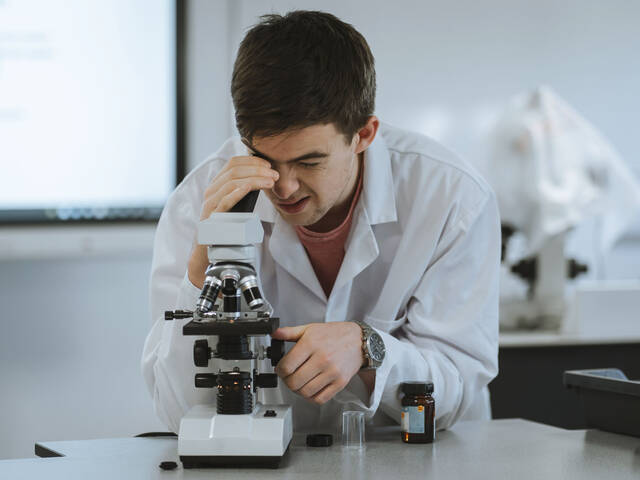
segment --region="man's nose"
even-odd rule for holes
[[[290,198],[299,188],[299,184],[293,172],[289,171],[284,171],[287,169],[279,169],[279,179],[276,181],[272,190],[277,197],[282,200],[286,200]]]

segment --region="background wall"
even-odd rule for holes
[[[326,10],[353,24],[368,40],[377,62],[378,86],[377,113],[383,121],[431,135],[476,164],[484,162],[483,138],[490,123],[512,95],[547,83],[606,135],[638,175],[640,171],[636,116],[640,109],[640,62],[636,52],[640,39],[635,19],[640,18],[640,3],[631,1],[600,2],[579,0],[526,2],[501,0],[441,2],[427,1],[337,1],[187,0],[188,65],[187,159],[190,169],[216,149],[234,131],[229,91],[231,67],[240,38],[260,14],[297,8]],[[106,242],[104,228],[57,231],[34,229],[0,233],[0,296],[2,331],[0,338],[0,458],[31,457],[34,441],[123,436],[154,430],[167,430],[156,419],[138,367],[144,339],[151,324],[147,298],[153,227],[143,226],[135,232],[122,228]],[[640,240],[632,232],[606,258],[608,278],[640,278]],[[576,249],[587,249],[587,235],[576,235]]]
[[[156,418],[139,366],[144,341],[151,324],[148,302],[148,282],[155,225],[134,226],[0,229],[0,318],[2,329],[0,336],[0,458],[32,457],[35,441],[82,439],[131,436],[143,432],[168,430]],[[187,111],[187,149],[195,156],[204,157],[213,144],[220,143],[229,136],[229,128],[224,71],[229,62],[227,45],[228,9],[227,2],[188,1],[187,33],[188,55],[187,88],[189,93]]]

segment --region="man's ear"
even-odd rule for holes
[[[366,150],[373,141],[377,133],[379,126],[379,119],[375,116],[370,116],[367,122],[356,134],[356,144],[355,153],[358,154]]]

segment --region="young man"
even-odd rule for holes
[[[497,374],[500,227],[495,198],[487,183],[468,165],[429,138],[382,125],[374,114],[375,84],[374,59],[364,38],[351,26],[326,13],[295,11],[284,16],[268,15],[245,35],[235,63],[231,87],[239,136],[228,140],[220,150],[190,173],[172,195],[163,212],[157,229],[151,279],[151,302],[154,324],[144,346],[142,369],[159,417],[176,433],[181,418],[193,404],[214,402],[214,392],[193,387],[193,338],[181,335],[183,321],[164,322],[164,309],[194,309],[208,263],[205,247],[195,244],[198,221],[215,212],[226,212],[250,191],[261,189],[255,210],[266,232],[256,260],[264,296],[271,302],[282,326],[272,337],[295,343],[275,370],[281,378],[278,389],[260,389],[261,402],[292,404],[295,428],[333,427],[343,408],[364,410],[377,423],[398,423],[400,418],[399,385],[404,381],[430,381],[434,383],[438,426],[445,429],[459,419],[487,418],[489,414],[487,383]]]

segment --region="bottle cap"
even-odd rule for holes
[[[431,394],[434,390],[433,382],[421,382],[413,381],[411,382],[403,382],[401,385],[401,389],[404,394],[409,395]]]
[[[332,445],[333,441],[331,434],[309,434],[306,438],[306,442],[307,446],[314,447],[327,447]]]

